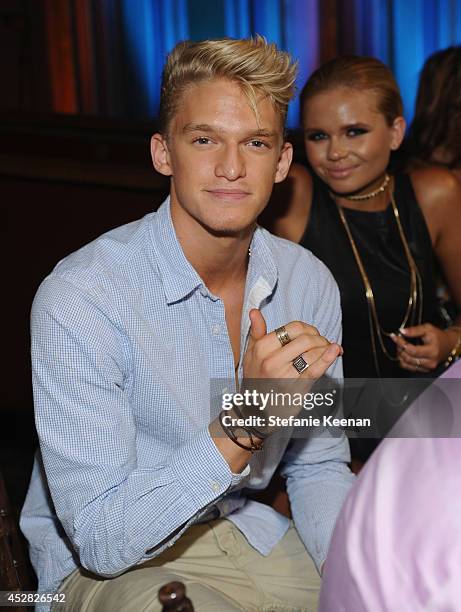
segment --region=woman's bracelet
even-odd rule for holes
[[[238,441],[237,437],[232,429],[224,424],[222,418],[227,412],[221,411],[218,416],[220,424],[225,434],[238,446],[243,449],[252,453],[262,450],[263,446],[263,441],[257,442],[256,443],[251,433],[244,428],[239,428],[246,432],[249,438],[250,446],[245,445]]]
[[[449,354],[445,362],[445,367],[449,366],[460,357],[461,353],[461,326],[452,326],[447,330],[455,330],[458,334],[458,338],[456,343],[454,347]]]

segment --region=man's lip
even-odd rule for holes
[[[226,199],[240,199],[245,197],[249,195],[249,192],[239,189],[226,189],[219,188],[215,189],[207,189],[206,191],[212,195],[219,198]]]

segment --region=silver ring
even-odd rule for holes
[[[421,362],[419,358],[416,358],[415,361],[416,361],[416,365],[417,367],[421,367]]]
[[[293,367],[297,370],[297,372],[301,374],[303,372],[309,367],[309,365],[306,360],[301,356],[303,355],[299,355],[292,363]]]
[[[286,345],[291,342],[291,339],[285,327],[283,325],[276,329],[275,328],[275,332],[278,339],[282,347]]]

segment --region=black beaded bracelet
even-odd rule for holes
[[[221,412],[218,417],[221,426],[225,434],[238,446],[243,449],[252,453],[262,450],[263,446],[263,442],[255,442],[253,438],[251,433],[245,428],[240,428],[248,434],[249,438],[250,446],[247,446],[238,441],[237,437],[233,431],[225,425],[222,420],[222,416],[226,414],[225,412]]]

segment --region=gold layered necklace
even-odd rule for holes
[[[381,348],[382,352],[389,360],[398,361],[398,357],[389,353],[384,342],[384,336],[390,336],[392,332],[385,331],[381,325],[379,319],[373,289],[343,209],[335,200],[339,215],[346,232],[364,285],[367,302],[371,341],[374,360],[378,377],[381,377],[377,352],[377,344]],[[409,298],[404,317],[398,329],[404,328],[408,325],[416,325],[421,323],[422,319],[423,291],[421,277],[417,266],[409,247],[401,222],[393,191],[392,183],[390,189],[390,199],[394,216],[410,272],[410,279]],[[391,180],[386,173],[385,183],[374,192],[360,196],[351,196],[355,199],[365,200],[375,196],[384,191]]]
[[[385,191],[390,181],[390,176],[386,173],[382,183],[379,187],[372,191],[364,194],[353,195],[349,195],[341,196],[348,200],[353,201],[363,201],[371,199],[377,196]]]

